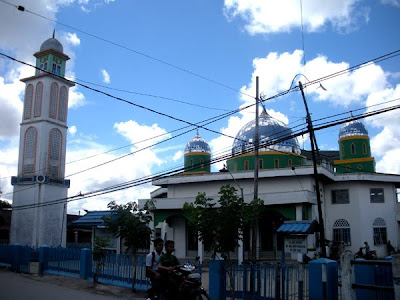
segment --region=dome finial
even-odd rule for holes
[[[55,29],[53,29],[53,33],[52,37],[54,40],[55,36]]]
[[[350,117],[353,118],[353,114],[351,110],[350,113]]]

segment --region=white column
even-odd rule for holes
[[[296,207],[296,221],[302,221],[302,204],[297,204]]]
[[[238,264],[242,264],[243,262],[244,253],[244,249],[243,240],[239,240],[238,243]]]
[[[198,255],[201,263],[203,263],[204,259],[204,247],[203,243],[199,238],[198,240]]]

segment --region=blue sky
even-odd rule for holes
[[[12,6],[0,1],[0,51],[21,60],[34,63],[33,53],[39,50],[41,43],[50,37],[54,28],[66,54],[72,58],[67,63],[67,77],[96,84],[98,89],[180,119],[195,123],[254,102],[252,98],[243,94],[255,96],[255,77],[259,76],[260,92],[267,97],[288,89],[294,76],[300,73],[313,80],[364,62],[396,50],[400,49],[400,2],[396,0],[366,1],[357,0],[259,1],[254,0],[192,1],[49,0],[31,1],[3,0],[14,5],[23,5],[29,11],[21,12]],[[68,123],[67,163],[126,145],[132,146],[67,165],[66,174],[71,174],[110,160],[163,139],[159,138],[141,143],[136,142],[186,126],[186,124],[147,111],[77,86],[70,91]],[[307,88],[306,93],[313,120],[363,107],[360,113],[400,103],[386,101],[400,98],[400,59],[398,56],[322,82],[327,92],[315,85]],[[193,131],[184,135],[112,163],[71,177],[70,196],[156,173],[183,164],[183,148],[194,135]],[[21,121],[24,85],[19,79],[33,75],[34,69],[0,58],[0,186],[4,199],[12,200],[10,177],[17,174],[19,127]],[[400,112],[395,111],[363,120],[370,134],[372,150],[379,172],[400,173],[400,130],[397,125]],[[304,122],[305,112],[300,93],[296,92],[266,103],[266,108],[271,115],[292,127]],[[148,197],[154,186],[144,185],[124,191],[68,204],[69,213],[75,213],[83,209],[104,209],[111,199],[120,203]],[[206,126],[214,131],[234,136],[243,125],[254,118],[254,108]],[[214,154],[229,151],[233,139],[200,128],[200,135],[208,141]],[[338,126],[316,133],[319,147],[325,150],[337,149]],[[306,135],[298,140],[301,146],[309,149]],[[304,53],[303,48],[301,18],[301,3],[303,16]],[[306,82],[305,77],[301,76],[294,81]],[[385,103],[377,107],[367,107],[380,103]],[[176,132],[163,137],[174,137]],[[222,166],[216,164],[214,171]],[[129,91],[121,92],[109,88]],[[47,17],[42,18],[29,12]]]

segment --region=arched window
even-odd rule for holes
[[[24,106],[24,119],[28,119],[31,118],[32,103],[33,93],[33,85],[31,84],[29,84],[26,89],[25,95]]]
[[[263,160],[261,159],[259,159],[259,169],[263,169]]]
[[[354,143],[352,143],[351,146],[351,154],[354,154],[352,155],[356,154],[356,147]]]
[[[336,220],[333,226],[333,240],[337,242],[341,242],[343,241],[346,245],[350,245],[351,243],[350,226],[347,220],[343,219],[339,219],[337,220]]]
[[[341,153],[341,155],[344,156],[345,154],[344,150],[344,146],[342,146],[340,147]]]
[[[244,170],[249,170],[249,161],[247,160],[245,160],[244,165]]]
[[[193,167],[193,159],[190,159],[190,166]]]
[[[233,171],[236,172],[237,170],[237,162],[234,162],[233,165]]]
[[[288,159],[288,165],[289,167],[293,165],[293,163],[292,159]]]
[[[35,160],[36,152],[37,136],[37,132],[36,128],[32,127],[31,127],[26,130],[25,134],[24,143],[23,169],[22,172],[24,176],[27,175],[33,175],[35,170]]]
[[[50,98],[49,113],[49,117],[53,118],[55,119],[57,115],[57,104],[58,86],[55,82],[51,84]]]
[[[66,120],[67,102],[67,90],[64,86],[60,88],[59,107],[58,119],[61,121],[65,121]]]
[[[278,159],[274,159],[274,168],[279,168],[279,160]]]
[[[62,136],[61,132],[57,129],[53,129],[50,131],[49,142],[49,159],[48,172],[49,176],[55,178],[59,178],[60,176],[61,159],[62,141]]]
[[[366,143],[363,143],[363,147],[362,145],[363,150],[363,154],[367,154],[367,147]]]
[[[35,97],[34,113],[34,117],[40,117],[41,115],[42,100],[43,92],[43,84],[42,82],[38,82],[36,86]]]
[[[373,231],[374,245],[379,245],[386,244],[387,242],[387,235],[386,224],[383,218],[376,218],[373,223]]]
[[[200,160],[201,166],[202,170],[204,167],[204,159],[202,159]]]

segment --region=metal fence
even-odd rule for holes
[[[37,261],[38,257],[37,251],[33,248],[28,246],[24,246],[15,244],[15,245],[2,244],[0,247],[0,265],[8,267],[17,272],[30,273],[30,261]]]
[[[232,267],[231,277],[228,268],[224,268],[225,276],[225,295],[226,299],[232,299],[232,290],[235,290],[235,299],[256,299],[265,300],[269,299],[300,300],[308,299],[308,269],[306,265],[292,265],[282,266],[279,264],[259,264],[255,265],[249,264],[244,264],[240,265],[234,264]],[[234,289],[230,289],[233,284]]]
[[[134,272],[134,263],[132,255],[108,253],[105,258],[99,275],[99,279],[103,279],[109,281],[117,282],[128,285],[132,283]],[[138,255],[136,259],[136,276],[135,287],[139,289],[146,289],[150,287],[150,281],[146,277],[146,255]],[[94,261],[93,264],[92,271],[95,272],[96,266]]]
[[[47,271],[70,273],[78,275],[80,274],[80,259],[81,249],[77,248],[66,248],[59,247],[55,248],[49,248],[49,254],[47,267]]]

